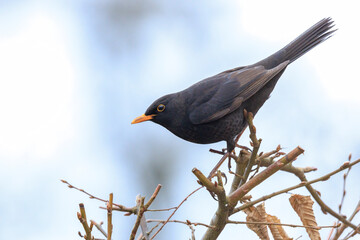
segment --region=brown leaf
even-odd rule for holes
[[[291,240],[294,238],[290,238],[285,231],[281,225],[268,225],[273,236],[274,240]],[[272,223],[281,223],[279,219],[275,216],[274,216],[267,214],[266,218],[267,222]]]
[[[310,196],[304,196],[296,194],[293,194],[289,199],[291,205],[297,214],[300,218],[304,226],[310,226],[318,228],[312,206],[314,202],[312,201]],[[321,240],[320,235],[318,229],[310,228],[306,228],[306,230],[311,240]]]
[[[256,207],[251,207],[243,211],[247,214],[246,221],[249,222],[262,222],[260,223],[266,222],[266,214],[264,204],[263,202],[262,204],[260,204]],[[262,224],[247,224],[247,227],[256,233],[261,240],[268,240],[270,239],[268,234],[267,227],[266,225]]]

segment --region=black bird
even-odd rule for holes
[[[333,22],[331,18],[325,18],[314,25],[290,43],[280,50],[268,57],[254,64],[228,70],[203,80],[182,91],[166,95],[153,102],[148,108],[145,113],[132,121],[132,124],[138,123],[149,120],[161,125],[166,128],[177,136],[188,141],[196,143],[205,144],[217,142],[223,140],[227,141],[227,151],[230,152],[235,148],[235,137],[245,129],[247,125],[246,119],[244,117],[244,109],[255,114],[269,97],[275,86],[278,80],[285,70],[288,65],[316,46],[330,37],[335,30],[332,30]]]

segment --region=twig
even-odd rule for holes
[[[303,153],[304,151],[301,147],[297,147],[279,160],[274,163],[258,174],[235,191],[229,195],[228,200],[229,204],[235,206],[237,202],[251,190],[273,174],[277,171],[279,170],[285,165],[290,162],[291,162],[296,159],[299,155]]]
[[[255,160],[259,161],[263,159],[271,156],[277,153],[282,149],[281,146],[282,145],[278,145],[276,149],[266,153],[264,153]]]
[[[313,184],[317,182],[324,181],[328,180],[330,177],[340,172],[341,171],[347,169],[345,168],[339,167],[340,171],[334,171],[318,178],[307,182],[302,182],[299,184],[293,186],[273,193],[268,195],[263,196],[257,199],[250,202],[248,202],[239,207],[235,209],[234,210],[232,213],[233,214],[240,211],[245,209],[256,204],[260,202],[281,194],[284,193],[288,192],[295,189]],[[349,168],[351,167],[350,165]]]
[[[229,207],[226,195],[221,178],[221,173],[219,170],[217,173],[218,182],[219,182],[218,186],[219,192],[217,193],[218,199],[218,206],[217,210],[215,214],[216,217],[211,219],[210,225],[214,227],[212,228],[208,228],[203,238],[204,239],[208,239],[220,234],[223,229],[224,229],[226,220],[228,219],[229,209]]]
[[[158,230],[151,238],[151,240],[155,238],[155,237],[163,228],[170,220],[171,218],[176,212],[180,207],[189,197],[202,188],[204,187],[202,186],[196,189],[192,192],[183,200],[182,201],[176,208],[173,212],[163,224]]]
[[[193,225],[188,225],[189,229],[190,227],[191,233],[191,240],[195,240],[195,229],[191,226]]]
[[[131,240],[135,239],[136,233],[140,225],[140,221],[144,212],[144,203],[145,197],[141,197],[139,194],[136,198],[137,205],[138,207],[137,218],[136,220],[130,236],[130,240]]]
[[[343,240],[347,240],[351,238],[357,234],[357,232],[355,231],[351,231],[353,232],[349,232],[345,237]],[[358,226],[359,228],[360,226],[360,225]]]
[[[113,199],[113,193],[110,193],[109,196],[109,202],[107,204],[107,230],[108,228],[107,234],[108,232],[107,240],[111,240],[113,226],[112,223],[112,215]]]
[[[284,166],[288,163],[296,159],[297,156],[305,151],[299,147],[297,147],[289,153],[276,162],[274,163],[251,179],[229,195],[225,200],[225,204],[224,205],[219,196],[218,208],[214,216],[211,221],[211,225],[215,228],[207,229],[202,239],[216,239],[220,234],[224,228],[227,222],[229,214],[236,205],[238,201],[242,199],[247,193],[262,182]]]
[[[156,229],[161,223],[162,222],[157,222],[159,223],[155,225],[148,233],[150,235],[154,229]],[[148,220],[147,219],[147,221],[148,221]]]
[[[287,164],[289,165],[286,165],[280,170],[283,171],[295,174],[295,173],[300,171],[306,173],[314,171],[317,171],[317,168],[313,167],[294,167],[293,165]],[[274,160],[270,157],[265,157],[267,158],[262,158],[260,162],[260,166],[263,167],[267,167],[274,163]]]
[[[87,222],[86,214],[84,204],[82,203],[79,204],[80,212],[81,213],[77,212],[77,216],[79,220],[83,226],[84,229],[86,234],[84,237],[87,240],[92,240],[91,231],[91,230]]]
[[[314,199],[319,205],[324,213],[330,213],[331,215],[350,227],[354,229],[355,232],[360,233],[360,231],[357,226],[353,224],[344,217],[337,213],[323,202],[317,192],[311,185],[307,185],[306,187],[307,189],[313,197]],[[339,172],[360,162],[360,159],[359,159],[351,163],[347,162],[346,162],[338,169],[328,174],[329,175],[333,174],[335,172]],[[307,181],[306,177],[304,173],[299,171],[300,172],[295,172],[295,175],[302,181]]]
[[[140,225],[142,232],[143,237],[144,235],[145,240],[149,240],[148,228],[147,225],[146,221],[145,214],[143,214],[140,220]]]
[[[225,152],[214,149],[209,149],[210,152],[222,155],[223,155],[227,154]]]
[[[205,186],[209,191],[213,192],[218,195],[221,191],[221,189],[213,183],[212,183],[210,179],[205,176],[201,171],[196,168],[193,168],[192,171],[192,173],[196,176],[203,186]]]
[[[245,169],[249,160],[250,155],[245,151],[240,151],[238,161],[236,164],[236,168],[230,191],[230,193],[234,192],[238,187],[240,183],[241,180],[245,178],[243,177]]]
[[[236,155],[235,155],[231,153],[226,153],[226,152],[213,149],[209,149],[209,152],[215,153],[221,155],[229,154],[227,155],[236,160],[237,159]]]
[[[82,189],[78,188],[75,186],[71,184],[65,180],[59,180],[62,182],[68,185],[69,188],[72,188],[77,190],[88,195],[90,199],[95,199],[100,201],[103,202],[107,203],[108,201],[109,200],[102,199],[91,194]],[[117,206],[112,209],[118,211],[126,212],[130,214],[136,214],[136,208],[129,208],[124,206],[120,204],[113,203],[114,206]],[[107,208],[102,208],[104,209],[106,209]],[[103,207],[99,207],[101,208]]]
[[[346,194],[346,183],[347,177],[351,169],[351,168],[350,166],[345,174],[344,173],[343,180],[343,192],[340,204],[339,205],[339,214],[341,214],[341,212],[344,201]]]
[[[240,181],[239,187],[240,186],[241,186],[246,182],[251,171],[253,165],[254,165],[260,145],[262,140],[261,139],[257,139],[256,132],[256,128],[253,123],[253,115],[251,112],[247,112],[244,108],[244,115],[247,120],[249,126],[250,134],[249,136],[252,142],[253,149],[245,171],[243,175],[243,177]]]
[[[90,222],[104,235],[107,239],[107,234],[105,230],[103,229],[101,225],[102,223],[99,224],[93,220],[90,220]]]
[[[94,199],[107,203],[105,202],[109,202],[108,201],[97,197],[89,193],[82,189],[78,188],[75,186],[71,184],[65,180],[61,179],[60,181],[68,185],[69,188],[72,188],[84,193],[89,196],[90,199]]]
[[[328,240],[330,240],[333,232],[334,232],[334,228],[331,228],[329,235],[327,239]],[[338,225],[337,221],[336,223],[335,221],[333,225],[335,226]]]
[[[208,228],[212,228],[214,227],[203,223],[197,222],[191,222],[188,220],[184,221],[176,220],[170,220],[167,222],[177,223],[181,223],[181,224],[198,226],[203,226]],[[147,222],[154,222],[163,223],[167,220],[148,219],[147,219]]]
[[[162,209],[148,209],[147,211],[157,212],[160,211],[169,211],[177,208],[175,207],[170,207],[172,208]]]
[[[339,238],[343,232],[348,226],[345,224],[341,224],[341,227],[338,229],[337,230],[334,237],[333,236],[332,240],[336,240],[339,239]],[[349,219],[347,220],[352,221],[355,216],[360,210],[360,201],[358,201],[358,203],[355,208],[353,212],[349,218]]]
[[[145,209],[147,210],[149,207],[153,202],[157,196],[162,186],[160,185],[162,184],[158,184],[154,192],[147,203],[144,205]]]
[[[275,223],[267,222],[256,222],[240,221],[236,221],[228,220],[227,223],[234,224],[251,224],[268,225],[275,225],[291,227],[296,228],[296,227],[307,228],[316,229],[318,230],[324,228],[337,228],[341,225],[340,224],[333,226],[335,225],[327,226],[308,226],[292,224]]]

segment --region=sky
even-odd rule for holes
[[[0,2],[0,191],[0,239],[75,239],[81,226],[76,217],[79,202],[84,202],[89,217],[99,222],[106,219],[106,213],[98,208],[102,203],[87,198],[84,194],[68,188],[59,181],[63,179],[104,199],[113,191],[115,202],[133,207],[137,193],[149,197],[159,182],[164,185],[153,207],[160,208],[174,207],[198,186],[191,170],[194,166],[205,173],[209,172],[219,157],[208,152],[209,147],[219,149],[225,147],[225,142],[209,145],[198,145],[179,139],[158,125],[150,123],[129,125],[133,119],[144,112],[150,103],[162,95],[181,90],[202,79],[234,67],[253,63],[275,52],[322,18],[332,16],[338,30],[334,36],[289,66],[281,78],[270,98],[256,116],[255,121],[259,136],[263,139],[261,151],[269,151],[281,144],[286,152],[299,145],[305,149],[305,153],[295,163],[299,166],[316,166],[319,171],[309,174],[309,180],[318,177],[340,166],[351,152],[355,160],[360,157],[359,121],[360,117],[360,80],[357,73],[360,36],[356,1],[303,1],[298,5],[288,1],[186,1],[68,1],[22,1]],[[217,204],[204,189],[189,199],[173,218],[208,223],[216,209]],[[325,201],[336,210],[341,198],[342,188],[342,173],[326,182],[315,185]],[[300,224],[288,203],[288,195],[266,201],[266,208],[285,222]],[[297,178],[280,172],[253,192],[253,196],[258,197],[297,183]],[[349,215],[359,199],[359,167],[354,167],[350,173],[347,185],[347,196],[343,211]],[[117,213],[114,217],[114,239],[127,239],[135,219]],[[189,238],[190,232],[185,225],[168,224],[158,239],[166,239],[176,234],[180,239]],[[229,239],[238,230],[245,239],[256,239],[255,235],[244,226],[228,226],[218,239]],[[323,215],[318,207],[314,206],[319,225],[331,225],[335,220],[328,215]],[[306,236],[305,230],[288,228],[293,237]],[[148,218],[166,218],[169,213],[149,214]],[[239,143],[249,145],[247,130]],[[197,226],[195,235],[200,238],[205,229]],[[239,214],[235,219],[243,220],[245,215]],[[328,231],[323,229],[322,236],[327,237]],[[307,194],[303,189],[296,193]]]

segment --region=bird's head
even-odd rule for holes
[[[174,94],[169,94],[158,99],[151,104],[148,108],[145,113],[138,117],[134,119],[130,124],[134,124],[150,120],[163,126],[166,127],[170,126],[173,120],[176,115],[176,111],[174,111]]]

